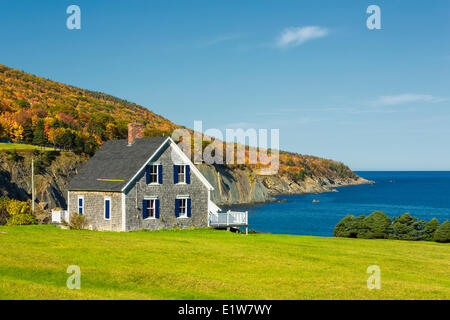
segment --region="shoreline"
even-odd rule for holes
[[[371,184],[375,184],[375,181],[368,180],[361,177],[355,181],[344,184],[336,185],[321,190],[306,192],[275,193],[269,193],[273,198],[263,202],[253,202],[230,204],[218,204],[221,208],[226,211],[226,210],[234,208],[253,206],[258,206],[267,204],[272,203],[284,203],[287,201],[283,201],[275,197],[284,196],[290,196],[314,194],[319,194],[333,192],[340,192],[336,188],[363,185]]]

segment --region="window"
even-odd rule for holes
[[[78,199],[78,213],[81,215],[85,214],[84,213],[84,200],[83,196],[79,196]]]
[[[175,200],[175,216],[178,218],[187,218],[191,217],[191,199],[188,197],[183,196],[176,199]]]
[[[147,184],[162,184],[162,165],[148,165],[147,168],[147,176],[146,180]]]
[[[178,170],[177,175],[178,173],[178,183],[184,183],[186,182],[185,175],[185,167],[184,165],[180,165],[176,167],[178,168]]]
[[[184,184],[190,184],[190,166],[188,165],[174,165],[174,183],[177,184],[179,183]]]
[[[111,198],[107,197],[105,197],[104,202],[104,216],[105,220],[110,220],[110,210]]]
[[[154,218],[155,216],[155,199],[150,199],[152,200],[147,200],[147,218]]]
[[[159,199],[155,198],[153,199],[145,199],[143,202],[143,219],[158,219],[159,217]]]
[[[150,183],[154,183],[154,184],[158,183],[158,166],[156,165],[151,165],[150,168]]]
[[[187,204],[187,199],[178,199],[179,201],[179,217],[187,217],[187,207],[186,202]]]

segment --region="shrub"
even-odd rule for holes
[[[31,209],[30,205],[26,202],[24,202],[17,200],[10,200],[8,204],[7,209],[8,213],[12,216],[22,214],[27,214],[31,215]]]
[[[390,239],[403,240],[423,240],[424,236],[424,229],[425,221],[411,216],[408,212],[397,217],[393,217],[392,230],[389,236]]]
[[[15,214],[17,215],[13,215],[7,219],[7,225],[9,226],[26,225],[37,224],[37,220],[30,214]]]
[[[384,239],[388,238],[390,230],[391,220],[384,212],[380,211],[375,211],[367,217],[362,220],[362,225],[360,226],[360,230],[357,237],[359,238],[374,239]]]
[[[446,221],[435,231],[434,236],[434,240],[437,242],[441,242],[445,243],[450,242],[450,221]]]
[[[69,229],[79,230],[86,229],[88,224],[88,220],[86,219],[84,215],[81,215],[77,213],[71,213],[70,216],[69,223],[68,223],[64,221],[63,224],[64,225],[65,225],[71,228]]]
[[[423,239],[427,241],[432,241],[434,240],[434,236],[436,231],[439,227],[439,223],[437,219],[435,218],[433,218],[433,219],[426,223],[425,222],[424,229],[424,235]]]

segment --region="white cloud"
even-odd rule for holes
[[[319,38],[327,36],[329,32],[326,28],[321,27],[317,26],[307,26],[305,27],[291,27],[284,30],[280,35],[277,40],[277,46],[282,48],[298,46],[310,40]]]
[[[447,101],[447,99],[436,97],[431,95],[421,94],[400,94],[398,95],[382,96],[377,99],[373,101],[373,105],[390,106],[398,105],[407,103],[422,102],[429,102],[434,103],[438,102]]]

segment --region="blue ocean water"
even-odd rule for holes
[[[450,219],[450,171],[440,172],[366,172],[355,172],[360,176],[376,182],[375,184],[343,187],[337,188],[339,192],[316,194],[281,196],[276,198],[288,200],[286,202],[247,206],[236,206],[232,209],[249,212],[249,228],[262,232],[286,234],[325,236],[331,236],[335,225],[348,214],[354,215],[369,214],[374,211],[381,210],[391,217],[407,212],[422,219],[429,220],[435,216],[440,222]],[[319,203],[313,203],[313,200],[319,200]]]

